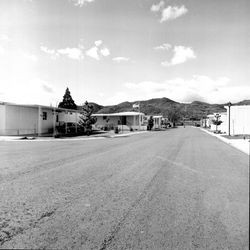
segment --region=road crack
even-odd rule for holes
[[[1,228],[0,235],[0,246],[1,246],[6,242],[10,241],[16,236],[23,233],[31,228],[33,228],[37,227],[38,223],[46,218],[48,218],[52,216],[55,213],[56,209],[57,208],[53,209],[54,210],[44,212],[37,220],[30,223],[29,226],[25,227],[26,226],[20,227],[22,226],[9,226],[9,224],[7,223],[3,223]]]
[[[165,165],[161,167],[160,167],[154,175],[150,181],[145,187],[140,195],[132,204],[129,208],[128,210],[123,216],[120,221],[113,229],[105,238],[103,241],[99,250],[106,250],[108,247],[112,242],[117,234],[120,230],[125,221],[133,209],[138,206],[140,202],[146,195],[148,191],[153,185],[156,179],[159,174],[165,167]],[[165,161],[171,164],[173,164],[174,160],[176,159],[177,155],[180,151],[182,147],[182,144],[180,144],[179,147],[177,147],[173,149],[175,157],[172,158],[175,158],[167,161]],[[164,159],[160,159],[161,161]]]
[[[150,181],[145,187],[142,192],[139,196],[132,204],[127,211],[127,213],[126,211],[117,225],[113,227],[113,230],[106,236],[101,245],[99,249],[100,250],[105,250],[111,244],[114,239],[116,235],[120,230],[125,221],[128,217],[133,209],[137,207],[141,201],[146,195],[148,191],[153,185],[155,181],[155,180],[164,167],[163,165],[154,175]]]

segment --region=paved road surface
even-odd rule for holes
[[[57,249],[185,249],[248,249],[249,180],[248,163],[248,156],[198,129],[186,127],[159,132],[146,133],[129,137],[86,141],[32,142],[0,142],[0,248]]]

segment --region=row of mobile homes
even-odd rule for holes
[[[66,109],[47,106],[37,105],[31,105],[17,104],[2,102],[0,105],[0,135],[36,135],[53,134],[56,127],[63,124],[72,123],[77,124],[79,120],[80,115],[80,111]]]

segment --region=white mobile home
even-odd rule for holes
[[[159,116],[153,116],[154,122],[153,130],[154,129],[158,129],[162,128],[162,124],[163,116],[161,115],[157,115]]]
[[[152,128],[153,129],[158,129],[162,128],[162,123],[164,120],[162,115],[154,115],[156,116],[152,116],[154,123],[154,124]],[[151,115],[147,115],[146,118],[147,124],[149,119],[150,119]]]
[[[97,119],[95,126],[96,128],[101,129],[110,130],[115,128],[116,127],[121,130],[127,131],[132,130],[146,130],[147,128],[144,117],[145,117],[144,113],[136,112],[119,112],[121,113],[105,114],[93,114],[92,116],[96,117]]]
[[[2,102],[0,105],[0,135],[33,135],[52,134],[57,126],[61,123],[76,123],[79,121],[80,111],[59,108],[39,105],[24,105]]]
[[[227,106],[224,107],[227,109],[227,122],[226,133],[229,134],[229,127],[230,129],[230,134],[233,135],[241,135],[250,134],[250,105],[234,105],[230,107],[230,116],[229,113],[229,107]],[[230,127],[229,124],[229,118],[230,120]]]

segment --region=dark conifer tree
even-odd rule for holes
[[[77,108],[77,106],[74,101],[73,98],[72,98],[69,90],[67,86],[65,93],[63,97],[63,101],[59,103],[58,107],[61,108],[72,109],[76,110]]]
[[[148,121],[148,130],[151,130],[152,129],[154,125],[154,121],[153,116],[150,116],[150,117]]]

